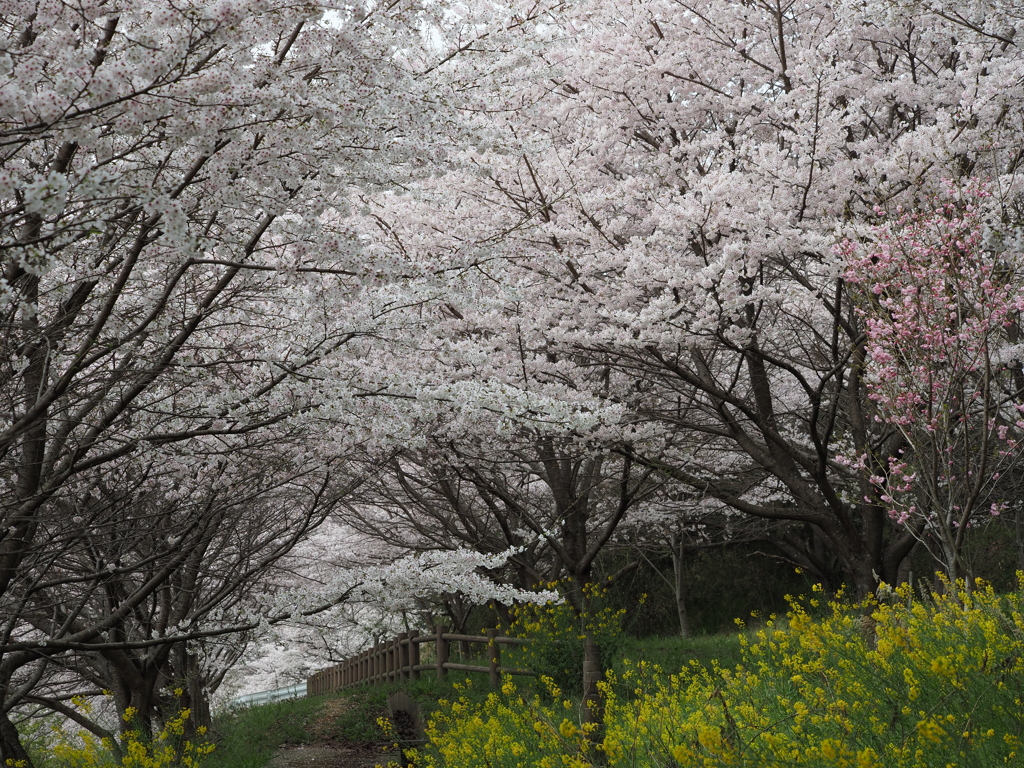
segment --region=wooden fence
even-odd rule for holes
[[[532,675],[533,671],[501,667],[501,645],[525,645],[528,640],[499,636],[497,630],[488,630],[486,636],[468,635],[449,633],[447,625],[437,625],[433,634],[421,635],[416,631],[400,634],[392,640],[378,645],[331,667],[316,672],[307,679],[307,695],[313,696],[359,685],[376,685],[405,680],[420,679],[423,672],[435,672],[438,679],[444,678],[449,670],[489,674],[491,688],[499,688],[501,674]],[[464,664],[449,661],[451,642],[487,643],[487,666]],[[420,646],[425,643],[435,643],[434,659],[427,663],[422,663]]]

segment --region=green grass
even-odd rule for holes
[[[619,654],[621,658],[634,662],[643,661],[658,665],[667,673],[674,673],[690,666],[691,662],[695,661],[705,668],[711,668],[711,661],[717,661],[722,668],[733,668],[741,661],[740,648],[740,632],[727,633],[683,638],[679,637],[625,638]],[[612,669],[617,672],[622,670],[622,662],[612,664]]]
[[[233,710],[214,719],[214,738],[218,747],[204,764],[204,768],[264,768],[281,745],[309,743],[315,739],[308,729],[326,697],[313,697],[279,702]]]

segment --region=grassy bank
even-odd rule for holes
[[[325,701],[325,697],[312,697],[277,702],[234,710],[216,717],[214,737],[217,748],[208,759],[204,768],[263,768],[282,745],[311,743],[315,738],[313,731],[314,719]]]
[[[612,672],[623,672],[627,662],[646,662],[669,671],[684,669],[695,663],[710,669],[716,662],[720,667],[730,668],[741,662],[741,633],[733,632],[725,634],[707,635],[687,638],[676,637],[654,638],[623,638],[618,656],[611,665]]]

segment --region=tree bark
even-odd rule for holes
[[[14,725],[10,720],[7,712],[0,712],[0,761],[4,765],[20,765],[24,764],[24,768],[33,768],[33,764],[29,756],[22,746],[18,732]]]
[[[679,627],[680,638],[690,638],[690,628],[687,614],[684,577],[685,559],[685,535],[680,531],[678,537],[674,537],[672,543],[672,557],[674,576],[674,595]]]

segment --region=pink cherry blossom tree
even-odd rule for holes
[[[1020,311],[1024,308],[1023,252],[1000,225],[1001,211],[989,192],[974,187],[941,201],[924,213],[904,213],[877,231],[877,238],[865,246],[849,241],[841,248],[851,262],[845,278],[860,289],[859,313],[863,319],[866,336],[865,380],[870,399],[878,408],[876,419],[897,430],[904,442],[900,450],[882,463],[882,472],[872,478],[895,521],[935,542],[934,552],[951,580],[972,575],[962,550],[969,527],[981,516],[1000,515],[1008,506],[1003,478],[1020,459],[1024,406],[1021,396],[1021,348],[1011,341],[1019,338]]]

